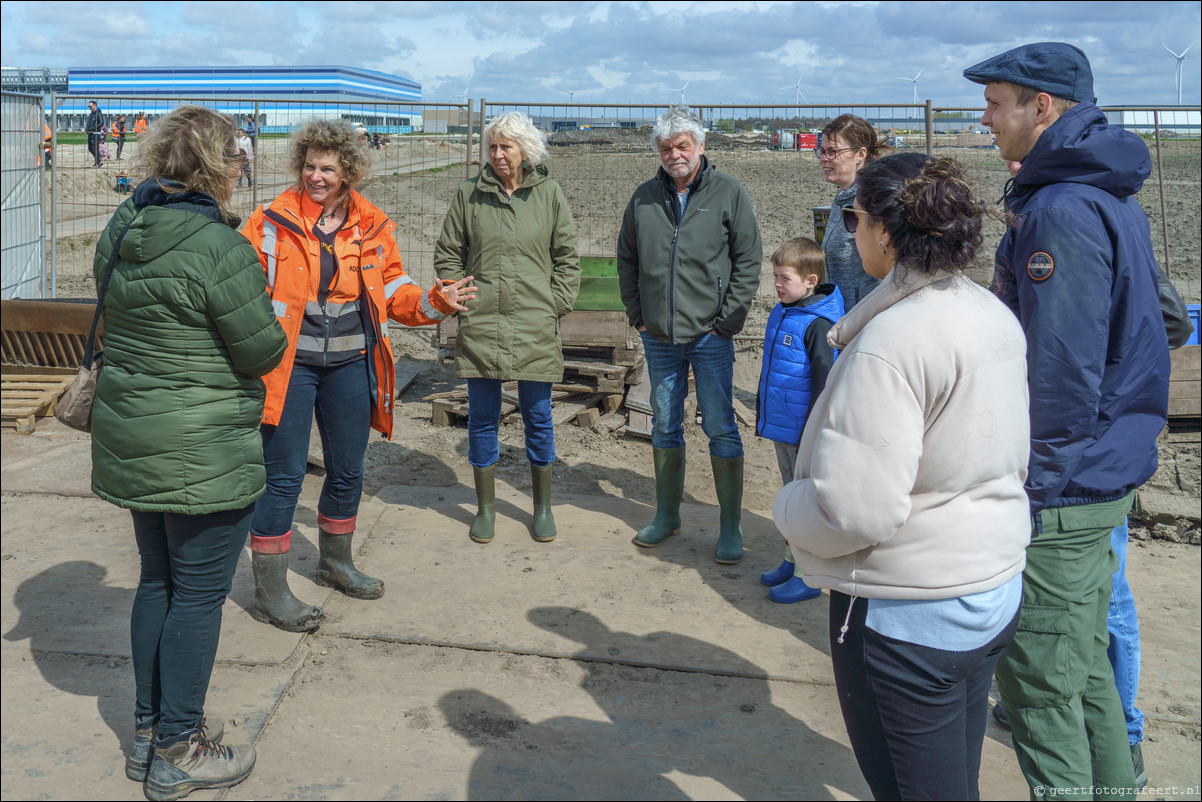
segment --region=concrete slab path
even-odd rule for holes
[[[470,487],[389,486],[363,502],[357,539],[359,567],[385,579],[388,593],[379,602],[354,601],[315,585],[317,476],[309,476],[296,517],[291,584],[298,598],[325,606],[327,621],[313,636],[283,633],[250,618],[254,590],[246,551],[222,620],[221,644],[206,708],[226,721],[228,743],[254,742],[258,766],[246,782],[222,792],[197,792],[198,799],[869,799],[848,743],[831,678],[824,599],[790,606],[770,604],[757,576],[780,561],[779,540],[767,511],[745,514],[749,556],[737,567],[712,562],[717,510],[705,505],[685,505],[684,532],[653,551],[631,545],[632,527],[652,513],[645,503],[617,497],[557,497],[558,540],[542,545],[531,539],[529,498],[511,487],[498,486],[498,531],[493,544],[473,544],[466,535],[475,503]],[[127,621],[139,570],[128,513],[90,496],[88,439],[50,422],[29,437],[4,436],[0,517],[3,522],[0,664],[2,680],[2,794],[5,799],[140,799],[141,787],[123,777],[123,756],[132,739],[133,684]],[[1198,798],[1199,549],[1164,545],[1131,551],[1132,585],[1178,582],[1188,595],[1170,609],[1144,609],[1144,651],[1169,650],[1177,669],[1145,668],[1144,703],[1152,719],[1145,754],[1159,797]],[[989,722],[980,780],[983,799],[1025,798],[1027,792],[1005,734]]]

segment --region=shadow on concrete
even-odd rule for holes
[[[712,781],[745,799],[793,798],[826,799],[864,794],[858,768],[851,749],[819,733],[775,704],[764,670],[721,646],[669,632],[657,632],[642,636],[610,630],[591,613],[565,607],[538,607],[527,613],[531,623],[584,646],[575,658],[586,673],[581,684],[604,713],[606,721],[562,715],[536,723],[526,720],[503,700],[473,688],[446,693],[438,703],[450,727],[481,752],[471,768],[468,799],[693,799],[677,779]],[[648,673],[645,668],[616,664],[624,653],[641,654],[658,647],[686,653],[711,655],[725,669],[717,674],[702,666]],[[614,664],[595,658],[597,654],[613,655]],[[841,777],[850,788],[837,788]]]
[[[60,691],[78,696],[95,696],[100,717],[118,739],[124,752],[132,745],[134,706],[134,684],[131,665],[126,657],[114,658],[100,654],[88,654],[84,646],[88,642],[80,637],[81,651],[73,653],[62,648],[63,639],[71,639],[72,633],[89,630],[102,620],[123,617],[128,620],[136,590],[106,585],[107,568],[90,561],[72,561],[57,564],[22,582],[14,593],[13,602],[20,615],[18,622],[2,636],[9,641],[29,640],[30,654],[45,680]],[[120,684],[118,692],[114,693],[111,671],[100,670],[102,664],[110,669],[118,665],[128,672],[128,682]],[[113,648],[113,652],[125,652],[130,647],[127,642]],[[94,672],[87,670],[93,661],[98,665]]]

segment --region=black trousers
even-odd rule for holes
[[[841,709],[858,764],[876,799],[979,799],[978,777],[988,710],[988,692],[995,665],[1014,636],[1018,615],[998,636],[982,648],[967,652],[946,651],[886,637],[865,627],[868,599],[856,599],[849,619],[852,597],[832,590],[829,615],[832,659]],[[840,644],[839,639],[845,620],[848,627]]]

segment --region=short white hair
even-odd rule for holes
[[[508,139],[518,144],[524,159],[531,167],[539,164],[547,157],[546,137],[545,133],[536,128],[531,119],[522,112],[514,111],[493,118],[483,130],[486,149],[498,138]]]
[[[694,114],[688,106],[676,106],[670,108],[657,119],[651,134],[651,146],[658,151],[661,141],[669,141],[681,134],[690,134],[697,146],[705,142],[705,129],[698,116]]]

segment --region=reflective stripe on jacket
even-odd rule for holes
[[[335,240],[335,252],[341,268],[359,273],[362,292],[360,308],[367,340],[369,380],[374,397],[371,426],[390,440],[393,426],[394,363],[387,333],[388,318],[410,326],[429,325],[455,312],[438,287],[423,291],[404,271],[393,233],[396,226],[381,210],[352,190],[347,219]],[[272,305],[288,339],[288,348],[278,369],[264,377],[266,389],[263,424],[278,425],[287,394],[306,305],[317,298],[320,270],[319,242],[311,233],[322,209],[296,188],[289,188],[267,206],[259,206],[241,231],[258,250]]]

